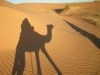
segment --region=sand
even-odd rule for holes
[[[56,13],[50,9],[57,9],[62,8],[66,5],[64,4],[52,4],[54,5],[46,4],[30,4],[32,5],[26,4],[21,4],[17,5],[9,4],[9,3],[5,5],[5,1],[3,4],[0,4],[0,75],[12,75],[12,71],[14,66],[14,62],[16,51],[16,47],[20,38],[21,26],[22,23],[25,18],[27,18],[31,25],[32,26],[33,26],[35,31],[42,36],[46,35],[48,30],[47,29],[47,25],[51,24],[54,26],[52,30],[52,37],[50,41],[44,44],[47,52],[51,58],[51,59],[55,64],[58,67],[55,69],[54,68],[54,64],[49,61],[50,60],[47,55],[45,57],[45,55],[40,48],[39,55],[41,70],[42,75],[66,75],[100,75],[100,28],[81,19],[74,18],[69,16],[61,16]],[[23,71],[23,75],[38,75],[39,73],[37,70],[37,65],[35,53],[34,51],[32,52],[27,52],[26,50],[25,55],[25,67]],[[98,41],[98,43],[97,44],[94,40]],[[21,49],[19,53],[22,53]],[[21,67],[22,66],[19,66],[19,70]],[[57,68],[60,70],[58,71],[57,72]],[[41,39],[37,39],[40,40],[41,42]],[[90,39],[93,38],[93,40]],[[60,72],[62,73],[60,74],[59,72]]]

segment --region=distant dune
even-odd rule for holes
[[[86,21],[98,26],[100,26],[100,20],[99,22],[100,18],[100,2],[90,2],[86,3],[79,3],[67,4],[66,6],[60,14],[66,16],[71,16],[79,18],[86,20]]]
[[[68,4],[67,8],[67,4],[36,4],[32,3],[18,4],[13,4],[2,0],[1,2],[0,0],[0,75],[13,75],[14,71],[20,74],[21,75],[68,75],[100,75],[100,31],[99,22],[95,22],[99,24],[93,25],[95,24],[90,22],[85,18],[88,18],[90,13],[92,13],[91,17],[99,19],[99,15],[100,2],[88,3],[86,3]],[[40,47],[42,48],[39,52],[39,57],[38,57],[36,57],[35,52],[37,52],[35,49],[32,53],[31,51],[32,49]],[[23,42],[19,43],[19,46],[18,43],[20,40],[24,40]],[[17,69],[16,66],[18,67],[18,71],[13,69]],[[23,29],[24,25],[25,27],[25,32]],[[15,61],[18,59],[19,57],[19,61]],[[46,42],[44,46],[44,41]],[[23,55],[24,51],[25,49],[25,55],[24,53]],[[38,59],[38,58],[40,59],[40,63]],[[59,14],[56,12],[60,12]],[[24,44],[25,46],[21,45]],[[81,11],[82,14],[80,14]],[[99,14],[95,14],[96,13],[97,13]],[[34,36],[33,34],[34,31]],[[41,46],[39,45],[42,44]],[[20,47],[22,48],[17,48]],[[16,51],[18,50],[19,52]],[[17,59],[16,57],[17,54]],[[15,62],[15,67],[14,65]]]

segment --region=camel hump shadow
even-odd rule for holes
[[[54,68],[58,74],[58,75],[62,75],[62,74],[56,65],[51,58],[47,52],[45,47],[45,43],[49,43],[51,41],[52,37],[52,33],[53,25],[51,24],[47,25],[47,33],[46,35],[42,35],[35,31],[34,32],[34,27],[30,24],[27,18],[25,18],[22,23],[21,26],[21,31],[18,43],[16,48],[16,52],[15,56],[13,69],[12,74],[13,75],[17,74],[18,75],[23,75],[24,70],[25,66],[25,54],[26,50],[28,52],[35,52],[36,59],[37,65],[37,73],[40,75],[42,75],[40,63],[39,55],[39,51],[41,48],[41,50],[47,58]]]

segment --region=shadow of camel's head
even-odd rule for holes
[[[51,30],[51,28],[52,30],[54,26],[51,24],[49,24],[48,23],[47,28]]]

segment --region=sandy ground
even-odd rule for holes
[[[51,58],[51,59],[55,64],[61,73],[61,74],[54,68],[53,63],[50,63],[48,56],[44,56],[46,55],[40,50],[39,53],[39,57],[40,61],[41,71],[43,75],[66,75],[100,75],[100,28],[97,27],[91,24],[86,22],[83,20],[70,17],[67,17],[61,16],[57,14],[51,10],[49,10],[53,8],[53,6],[60,9],[61,5],[54,5],[51,7],[48,5],[46,5],[46,9],[38,9],[30,7],[30,8],[23,5],[10,5],[9,7],[9,4],[5,6],[6,5],[2,4],[0,6],[0,75],[11,75],[14,66],[14,62],[16,51],[16,47],[20,38],[21,26],[22,23],[25,18],[27,18],[31,25],[32,26],[34,26],[34,30],[38,33],[42,35],[46,35],[48,30],[47,29],[47,25],[51,24],[54,26],[52,32],[52,38],[50,42],[44,44],[47,52]],[[37,70],[37,64],[36,59],[35,52],[27,52],[26,50],[25,55],[25,67],[23,71],[23,75],[37,75],[39,74]],[[38,40],[42,41],[39,39],[38,39]],[[21,50],[20,53],[22,52]]]

